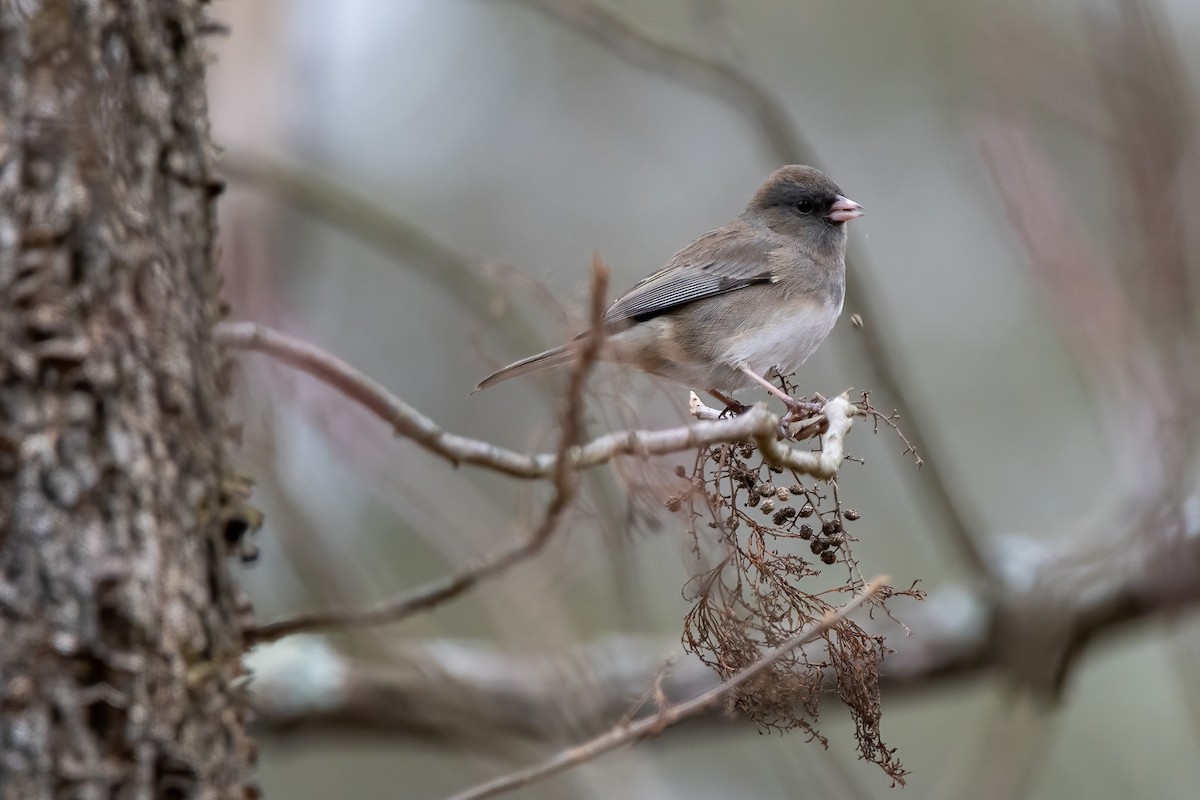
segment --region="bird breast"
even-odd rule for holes
[[[748,320],[728,342],[722,360],[735,368],[748,367],[760,375],[765,375],[774,367],[784,376],[802,365],[829,334],[840,314],[842,305],[840,296],[836,301],[830,297],[820,301],[811,298],[799,305],[790,305]]]

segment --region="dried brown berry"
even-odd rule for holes
[[[852,521],[856,521],[861,518],[861,514],[857,511],[853,509],[847,509],[843,512],[843,516],[848,520]]]
[[[835,563],[837,559],[836,553],[832,550],[828,550],[821,553],[820,556],[821,560],[826,564],[831,565]]]
[[[789,487],[791,493],[798,495],[803,493],[804,489],[800,484],[796,483]]]
[[[787,502],[790,498],[790,493],[788,489],[784,487],[776,487],[775,494],[777,499],[782,502]]]
[[[805,503],[800,510],[799,514],[801,518],[806,518],[811,517],[815,510],[814,506],[810,503]]]
[[[818,555],[822,553],[824,549],[823,544],[821,540],[813,540],[810,544],[810,549],[813,553]]]
[[[812,527],[808,525],[801,525],[799,531],[799,535],[801,539],[808,540],[812,538],[814,532]]]
[[[775,504],[771,499],[766,499],[762,501],[760,511],[765,515],[771,514],[775,509]]]
[[[773,484],[769,482],[760,485],[757,490],[762,497],[769,497],[775,494],[775,488]]]
[[[674,469],[674,474],[678,477],[682,478],[686,477],[687,473],[685,468],[681,465],[677,465]]]

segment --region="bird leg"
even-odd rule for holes
[[[818,394],[819,401],[814,403],[806,400],[799,400],[789,395],[766,379],[747,367],[742,367],[740,371],[764,387],[772,394],[782,400],[788,410],[781,420],[780,427],[781,438],[785,438],[788,427],[791,423],[819,413],[824,407],[825,399]]]
[[[747,367],[740,367],[741,371],[746,375],[769,391],[772,394],[782,400],[789,410],[793,410],[800,402],[786,393],[766,379]]]

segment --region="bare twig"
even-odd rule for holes
[[[722,62],[704,58],[643,33],[620,16],[591,3],[578,0],[518,0],[564,24],[633,65],[704,92],[720,100],[754,122],[779,163],[803,163],[821,166],[821,160],[793,121],[785,105],[752,78]],[[923,506],[941,516],[943,533],[955,546],[965,565],[978,577],[988,576],[987,565],[973,537],[979,528],[962,492],[953,491],[949,477],[943,472],[936,444],[918,415],[902,380],[902,360],[894,353],[885,338],[884,311],[860,273],[857,257],[847,266],[847,305],[869,321],[854,337],[843,337],[839,342],[854,342],[872,373],[869,384],[896,406],[909,435],[929,455],[919,478],[912,478],[914,491],[924,496]]]
[[[480,583],[539,553],[560,526],[576,494],[578,483],[578,471],[567,456],[583,433],[582,406],[588,372],[596,360],[603,337],[602,321],[609,270],[597,256],[593,261],[593,272],[590,332],[580,350],[571,374],[562,420],[560,437],[552,474],[553,493],[540,524],[525,541],[485,560],[474,567],[433,582],[409,594],[364,608],[298,614],[249,629],[246,637],[249,644],[271,641],[298,632],[331,627],[347,628],[396,622],[458,596]],[[374,384],[361,375],[362,381]]]
[[[500,777],[453,796],[450,800],[476,800],[496,796],[546,778],[596,758],[608,752],[659,732],[701,712],[727,697],[743,684],[798,647],[819,637],[865,602],[876,597],[886,587],[887,577],[877,577],[868,584],[861,593],[819,621],[810,625],[727,680],[690,700],[667,707],[654,716],[631,723],[619,725],[608,732],[589,741],[565,750],[538,765]]]
[[[375,381],[334,356],[310,344],[252,322],[219,323],[214,332],[218,342],[228,347],[264,352],[333,386],[394,427],[395,432],[454,464],[471,464],[489,468],[519,479],[551,479],[563,457],[577,470],[598,466],[621,454],[645,457],[673,453],[722,442],[741,441],[775,435],[780,419],[761,405],[737,417],[658,431],[623,431],[604,435],[586,444],[573,446],[563,453],[523,454],[486,442],[448,433],[432,420],[393,395]],[[821,478],[831,477],[842,457],[842,443],[856,411],[845,398],[836,398],[825,411],[833,429],[841,432],[820,454],[793,450],[773,441],[765,453],[770,463]]]

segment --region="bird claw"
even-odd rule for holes
[[[810,421],[822,414],[828,401],[821,394],[815,394],[815,400],[789,398],[790,402],[786,403],[788,410],[780,420],[780,439],[787,438],[792,425],[796,423],[802,423]]]

